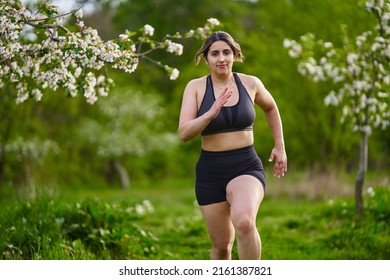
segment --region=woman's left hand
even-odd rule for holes
[[[280,176],[284,176],[287,171],[287,156],[284,148],[280,148],[274,147],[272,150],[269,160],[271,162],[275,160],[275,163],[273,171],[273,176],[278,176],[276,177],[280,178]]]

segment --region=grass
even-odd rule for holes
[[[192,179],[175,179],[156,182],[135,182],[128,191],[118,188],[77,186],[47,189],[37,189],[35,200],[21,199],[16,196],[12,199],[0,199],[0,259],[143,259],[166,260],[187,260],[208,259],[210,246],[208,237],[199,211],[196,205]],[[376,186],[365,197],[365,216],[359,220],[354,217],[354,207],[352,196],[336,195],[332,198],[327,195],[323,197],[283,192],[276,193],[277,188],[269,190],[259,212],[258,223],[263,245],[262,259],[275,260],[354,259],[390,259],[390,187]],[[232,256],[237,259],[236,245]],[[12,192],[8,190],[7,197],[12,196]]]

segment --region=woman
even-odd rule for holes
[[[239,46],[227,32],[215,32],[206,39],[196,55],[196,64],[203,57],[210,70],[210,75],[192,80],[188,83],[184,91],[178,129],[180,138],[184,143],[201,134],[202,146],[201,154],[196,166],[196,195],[212,244],[210,259],[231,259],[231,251],[236,236],[239,259],[261,259],[261,240],[256,225],[256,216],[264,196],[265,178],[262,163],[254,149],[253,123],[255,118],[254,102],[261,107],[264,112],[273,135],[275,145],[271,152],[270,161],[276,160],[273,172],[274,176],[283,176],[287,170],[287,158],[285,150],[281,120],[277,106],[273,98],[259,79],[253,76],[233,72],[232,68],[235,61],[243,62],[243,55]]]

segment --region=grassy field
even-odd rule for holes
[[[210,246],[208,236],[194,199],[192,180],[186,179],[176,179],[156,182],[134,182],[130,189],[124,190],[117,188],[76,186],[59,188],[37,188],[34,200],[21,198],[15,195],[13,199],[0,199],[0,259],[141,259],[164,260],[195,260],[208,259]],[[270,186],[274,185],[268,192],[259,212],[258,223],[263,245],[262,259],[275,260],[379,259],[390,259],[390,188],[378,185],[369,188],[365,195],[365,216],[359,220],[354,217],[354,204],[351,195],[338,187],[339,193],[335,193],[333,188],[324,189],[318,179],[315,184],[321,191],[306,190],[311,180],[305,179],[307,186],[298,183],[303,178],[291,178],[289,183],[277,182],[270,178]],[[236,246],[232,256],[237,259]]]

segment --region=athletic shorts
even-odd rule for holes
[[[196,178],[195,191],[197,200],[199,205],[204,205],[226,201],[226,188],[228,183],[233,179],[241,175],[252,175],[260,181],[264,190],[266,181],[262,163],[253,146],[254,145],[234,150],[218,152],[208,151],[202,150],[196,166]]]

